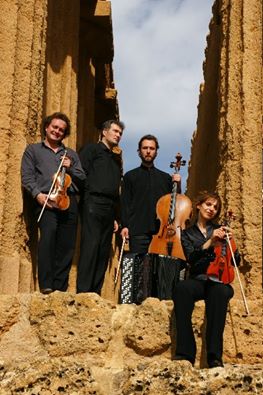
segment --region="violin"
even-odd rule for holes
[[[232,264],[232,255],[237,249],[234,239],[227,237],[226,239],[218,241],[214,248],[214,252],[216,256],[215,260],[208,265],[207,274],[208,276],[215,279],[220,282],[227,284],[231,283],[235,277],[235,272],[234,267]],[[234,218],[232,211],[228,211],[228,218],[224,222],[224,226],[230,226],[230,220]]]
[[[67,194],[67,189],[71,184],[71,177],[66,173],[66,169],[64,165],[63,167],[63,162],[67,155],[67,151],[66,149],[62,157],[57,171],[53,177],[53,181],[47,196],[44,204],[38,217],[37,222],[39,223],[41,219],[46,206],[48,201],[52,204],[54,208],[57,208],[61,210],[65,210],[69,207],[70,201],[69,197]]]
[[[192,202],[187,196],[177,193],[177,182],[173,182],[173,186],[172,193],[162,196],[158,201],[156,207],[157,218],[160,220],[160,227],[158,233],[154,235],[149,246],[148,252],[161,255],[180,258],[186,260],[181,243],[181,230],[186,228],[186,222],[191,218],[192,210]],[[170,167],[175,169],[175,173],[179,173],[181,166],[185,165],[187,161],[182,160],[182,156],[179,152],[176,157],[176,162],[171,162]]]
[[[56,177],[55,183],[52,191],[49,197],[49,201],[50,201],[53,207],[62,210],[67,210],[70,204],[70,199],[68,195],[67,194],[67,190],[71,184],[72,181],[70,175],[66,173],[66,168],[62,165],[61,171],[53,176],[53,180]]]

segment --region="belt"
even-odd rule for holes
[[[92,192],[93,193],[89,193],[88,195],[101,198],[104,198],[114,201],[118,198],[108,195],[102,193]]]

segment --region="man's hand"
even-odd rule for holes
[[[118,223],[115,219],[114,221],[114,227],[113,232],[116,233],[118,231],[119,227]]]
[[[173,174],[172,175],[172,181],[174,182],[181,183],[181,175],[177,173]]]
[[[121,231],[121,235],[123,239],[124,237],[127,241],[129,238],[129,229],[126,227],[124,227]]]
[[[45,203],[48,195],[43,193],[39,193],[36,197],[37,202],[42,206],[44,206]],[[46,203],[46,207],[53,209],[51,208],[53,208],[52,203],[49,202],[49,201]]]
[[[179,193],[180,195],[181,191],[181,175],[179,173],[175,173],[170,177],[172,177],[172,181],[177,183],[177,193]]]
[[[63,166],[67,168],[69,168],[71,165],[71,159],[70,158],[66,156],[63,161],[62,167]]]

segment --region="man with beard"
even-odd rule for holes
[[[123,180],[121,199],[122,228],[121,233],[122,238],[129,240],[129,252],[142,254],[147,253],[149,245],[152,239],[153,234],[157,234],[159,227],[159,222],[156,216],[156,204],[160,197],[172,192],[173,181],[178,183],[177,190],[181,194],[181,177],[178,173],[172,176],[158,169],[153,165],[159,148],[158,140],[155,136],[148,134],[141,138],[138,145],[138,153],[141,160],[141,166],[126,173]]]

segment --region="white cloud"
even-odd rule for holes
[[[140,164],[136,151],[138,141],[143,134],[152,133],[158,137],[161,147],[156,165],[163,170],[168,171],[169,162],[174,159],[175,154],[180,149],[189,160],[191,137],[196,125],[199,84],[203,81],[202,66],[213,0],[112,0],[112,9],[115,53],[114,66],[114,73],[119,102],[121,119],[126,123],[126,130],[121,144],[124,151],[125,171]]]

